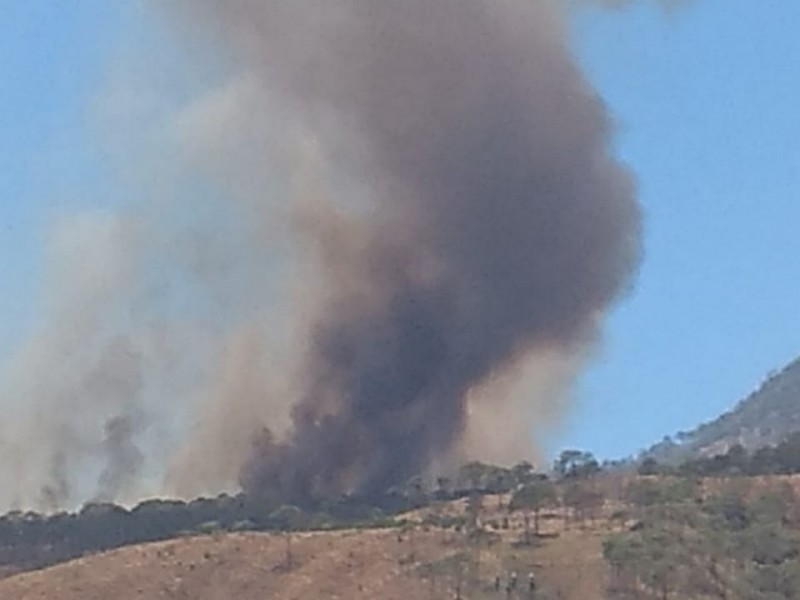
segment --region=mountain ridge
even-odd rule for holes
[[[653,458],[660,462],[674,464],[691,458],[708,457],[725,453],[737,444],[750,452],[766,446],[774,446],[800,430],[800,356],[778,370],[770,372],[758,388],[739,402],[731,409],[712,420],[701,424],[692,430],[668,437],[643,452],[640,458]]]

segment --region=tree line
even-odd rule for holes
[[[757,476],[766,475],[787,475],[800,473],[800,433],[794,433],[776,445],[763,447],[751,452],[738,444],[733,445],[725,452],[710,456],[702,456],[689,459],[676,466],[660,463],[653,457],[646,458],[639,464],[639,473],[643,475],[675,475],[709,477],[745,475]]]
[[[479,462],[471,462],[462,466],[452,478],[442,477],[429,481],[421,477],[414,477],[379,494],[369,496],[343,495],[334,498],[310,499],[304,506],[284,505],[244,494],[200,498],[189,502],[160,499],[147,500],[130,509],[111,503],[88,503],[76,512],[45,515],[30,511],[14,511],[0,517],[0,566],[19,568],[37,568],[89,554],[134,544],[164,540],[180,536],[239,531],[279,531],[322,530],[349,527],[374,527],[403,525],[395,517],[401,513],[439,502],[492,494],[515,493],[512,502],[515,509],[533,515],[537,532],[539,512],[554,496],[547,475],[537,473],[531,463],[523,462],[508,468]],[[600,466],[590,453],[566,450],[555,463],[554,470],[558,477],[577,480],[600,470]],[[467,527],[466,519],[456,519],[445,526]]]
[[[109,503],[89,503],[76,512],[44,515],[33,512],[14,511],[0,517],[0,565],[20,569],[37,568],[94,553],[129,545],[169,539],[182,536],[241,531],[289,531],[309,529],[331,529],[356,526],[380,527],[391,524],[390,516],[417,507],[413,498],[392,493],[379,498],[366,499],[353,496],[344,496],[319,502],[313,507],[304,508],[288,505],[271,506],[244,494],[232,496],[224,494],[214,498],[201,498],[188,502],[158,499],[145,501],[131,509]]]

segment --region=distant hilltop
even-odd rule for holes
[[[762,447],[776,445],[793,433],[800,432],[800,356],[780,371],[771,373],[760,387],[732,409],[714,420],[703,424],[691,431],[678,433],[674,438],[666,438],[643,453],[642,458],[653,458],[662,463],[678,463],[690,458],[709,457],[725,453],[734,446],[739,445],[752,452]]]

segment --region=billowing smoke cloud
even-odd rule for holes
[[[90,214],[68,218],[56,228],[53,273],[41,327],[5,367],[2,391],[12,409],[0,432],[3,504],[62,509],[87,499],[126,500],[163,492],[187,496],[238,488],[291,501],[342,491],[373,492],[467,457],[514,460],[531,451],[531,431],[549,424],[563,409],[564,396],[611,303],[628,287],[639,256],[639,214],[629,173],[611,156],[609,117],[569,53],[563,1],[532,0],[151,0],[202,53],[194,67],[213,74],[213,88],[199,95],[194,84],[171,100],[161,87],[171,76],[147,77],[148,68],[118,70],[98,103],[98,118],[120,134],[117,146],[124,177],[136,182],[139,199],[113,216]]]
[[[376,491],[422,470],[457,446],[468,424],[468,394],[492,376],[539,352],[575,355],[592,339],[598,319],[629,281],[638,251],[638,213],[628,175],[609,154],[609,123],[603,106],[586,84],[569,52],[560,9],[553,3],[516,0],[296,1],[284,0],[183,1],[183,14],[203,24],[289,116],[312,130],[337,181],[333,212],[304,214],[301,229],[306,244],[316,244],[316,260],[326,285],[310,325],[289,435],[278,441],[268,432],[257,440],[241,475],[244,487],[295,499],[347,490]]]

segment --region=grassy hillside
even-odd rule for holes
[[[0,583],[0,597],[4,599],[117,600],[151,599],[236,600],[344,598],[423,598],[423,581],[406,576],[400,560],[403,550],[390,531],[351,533],[297,534],[291,537],[291,564],[287,559],[287,540],[281,536],[265,534],[229,534],[217,537],[206,536],[131,547],[75,561],[41,571],[15,576]],[[435,535],[424,545],[436,547]]]
[[[459,598],[463,600],[552,600],[651,599],[712,600],[716,598],[800,599],[800,479],[796,476],[743,476],[700,479],[686,476],[640,476],[598,473],[587,477],[550,482],[537,479],[509,494],[476,494],[454,501],[436,501],[399,517],[394,527],[332,531],[215,533],[129,546],[0,580],[0,597],[4,600],[264,600],[442,600]],[[534,575],[535,595],[528,588],[528,573]],[[517,586],[507,589],[515,574]]]
[[[598,600],[604,597],[608,571],[602,558],[602,541],[607,533],[603,518],[580,526],[565,519],[564,514],[555,508],[543,518],[540,534],[529,546],[522,542],[525,528],[522,515],[507,513],[508,496],[484,496],[480,513],[482,535],[470,535],[465,529],[428,525],[434,519],[462,515],[468,510],[466,501],[441,503],[408,515],[409,523],[395,529],[310,532],[288,534],[238,533],[191,537],[124,548],[37,571],[15,575],[0,582],[0,597],[4,600],[139,600],[143,599],[240,600],[305,600],[326,599],[415,600],[461,598],[477,600],[495,598],[529,598],[527,573],[535,573],[537,588],[536,598],[574,600]],[[512,572],[518,574],[518,586],[507,597],[505,589]],[[501,590],[495,590],[496,578],[501,577]],[[507,529],[500,524],[508,517]]]

